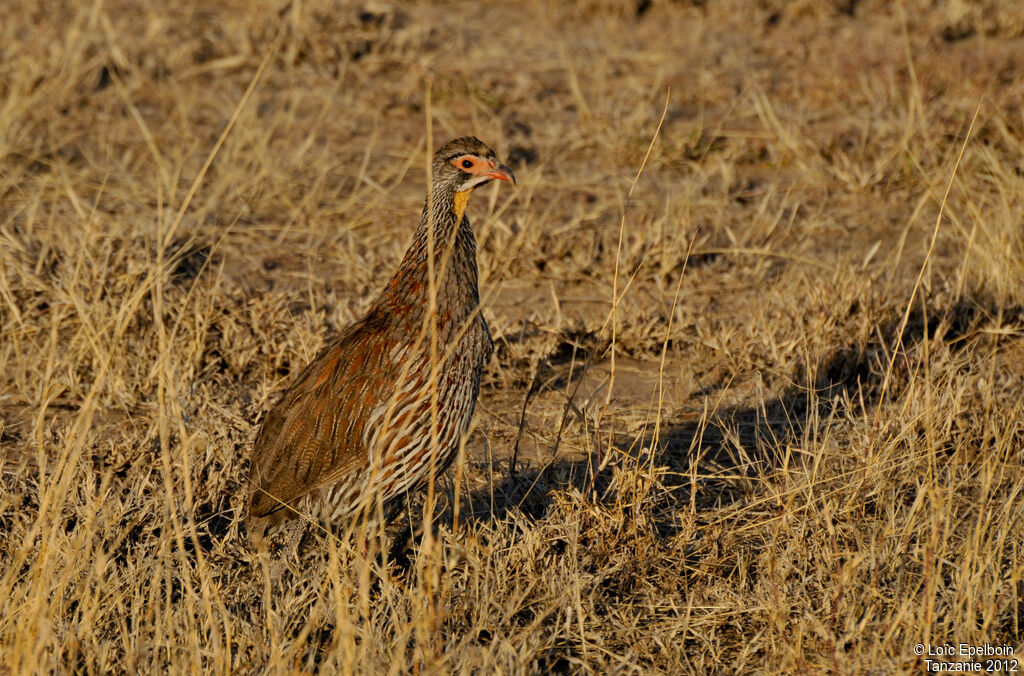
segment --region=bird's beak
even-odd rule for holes
[[[491,168],[482,175],[489,179],[495,179],[508,181],[515,185],[516,181],[515,177],[511,169],[505,165],[492,160],[489,164]]]

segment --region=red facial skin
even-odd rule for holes
[[[494,179],[503,180],[515,183],[515,178],[511,170],[507,167],[493,160],[487,160],[471,155],[463,155],[451,160],[452,165],[473,176],[479,176],[488,179]]]

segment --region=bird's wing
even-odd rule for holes
[[[307,367],[269,413],[254,443],[251,478],[250,514],[258,518],[268,516],[312,491],[368,464],[365,428],[382,396],[393,389],[392,384],[398,376],[391,354],[391,346],[379,333],[366,330],[365,324],[356,324],[331,345],[327,346]]]

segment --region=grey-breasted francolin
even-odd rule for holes
[[[482,370],[494,348],[487,324],[480,313],[475,238],[465,211],[470,192],[495,178],[514,182],[513,172],[497,160],[494,151],[472,136],[449,141],[433,155],[432,184],[413,241],[394,275],[362,318],[344,330],[316,356],[268,413],[255,441],[252,459],[247,527],[251,541],[263,543],[268,528],[298,515],[343,527],[361,514],[372,516],[381,504],[385,514],[394,513],[406,495],[446,469],[454,459],[478,398]]]

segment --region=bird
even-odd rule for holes
[[[248,540],[257,547],[266,547],[271,530],[299,516],[337,529],[382,513],[386,522],[399,513],[407,497],[447,469],[454,459],[472,417],[480,389],[482,371],[493,352],[494,343],[480,308],[476,238],[466,213],[469,196],[477,188],[494,180],[517,182],[511,169],[498,160],[494,151],[474,136],[464,136],[447,142],[432,155],[430,186],[417,230],[397,270],[361,318],[338,333],[300,373],[266,415],[252,446],[246,525]]]

